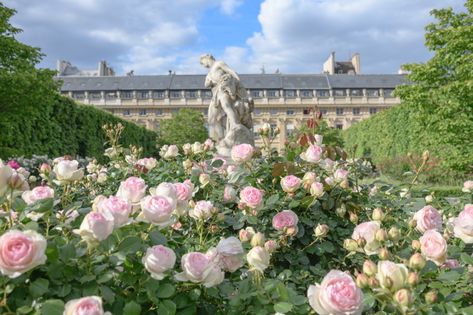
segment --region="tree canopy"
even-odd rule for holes
[[[205,126],[205,122],[203,114],[198,110],[184,108],[186,109],[180,109],[178,112],[174,113],[172,118],[161,122],[159,133],[159,141],[163,144],[176,144],[181,145],[186,143],[201,142],[205,141],[208,137],[208,132]]]

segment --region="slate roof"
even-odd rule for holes
[[[404,75],[393,75],[389,74],[373,75],[359,75],[337,74],[333,75],[323,74],[241,74],[240,77],[244,86],[248,89],[317,89],[344,88],[394,88],[398,85],[408,83]],[[58,77],[55,79],[64,81],[60,91],[103,91],[126,90],[180,90],[205,89],[204,85],[205,75],[176,75],[127,76],[80,77]]]

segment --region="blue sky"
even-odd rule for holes
[[[452,6],[456,11],[463,8],[463,0],[223,0],[12,0],[3,2],[18,11],[11,23],[25,30],[18,38],[24,42],[42,49],[46,56],[40,66],[54,68],[57,59],[65,59],[83,69],[95,69],[99,60],[107,60],[120,76],[133,69],[136,74],[165,74],[169,69],[181,74],[190,73],[204,73],[205,69],[199,65],[199,55],[210,52],[241,73],[259,73],[263,67],[270,74],[278,69],[284,73],[321,73],[323,63],[331,52],[336,51],[336,60],[346,60],[354,51],[361,54],[361,73],[397,73],[401,64],[426,61],[431,54],[424,47],[424,26],[432,20],[428,13],[431,9]]]

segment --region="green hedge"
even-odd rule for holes
[[[102,126],[107,123],[122,123],[125,127],[120,143],[126,146],[133,144],[144,148],[144,155],[149,156],[156,155],[156,133],[139,126],[116,117],[109,113],[91,106],[78,104],[68,98],[57,95],[51,103],[47,102],[37,106],[34,110],[29,109],[23,111],[19,109],[5,112],[0,115],[0,158],[7,158],[15,156],[30,156],[34,154],[46,154],[53,157],[67,154],[99,158],[103,156],[105,137]]]

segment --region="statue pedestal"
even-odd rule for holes
[[[217,145],[217,153],[223,157],[230,158],[231,154],[231,150],[234,145],[242,144],[245,143],[250,144],[254,147],[254,138],[251,130],[244,125],[238,124],[226,133],[225,138],[220,141]]]

